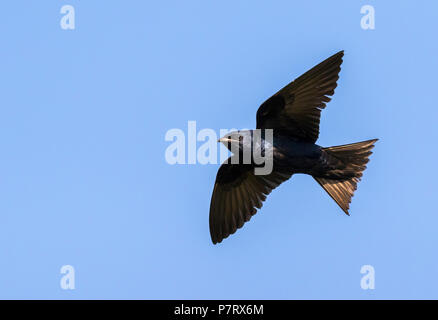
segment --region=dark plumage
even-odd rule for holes
[[[320,114],[336,88],[344,51],[340,51],[316,66],[289,84],[263,103],[257,111],[257,129],[273,129],[273,144],[266,143],[254,144],[254,130],[233,132],[220,139],[234,154],[218,170],[210,207],[210,234],[214,244],[220,242],[241,227],[262,207],[262,203],[271,191],[295,173],[310,174],[321,185],[347,215],[352,197],[367,163],[376,139],[347,145],[324,148],[315,144],[319,134]],[[262,149],[273,153],[273,171],[266,175],[255,175],[254,170],[257,166],[253,158],[249,163],[241,161],[243,152],[252,148],[252,151]]]

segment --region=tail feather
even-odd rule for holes
[[[360,181],[367,164],[369,160],[369,156],[372,154],[371,150],[378,139],[365,141],[346,145],[323,148],[326,156],[326,160],[329,164],[330,168],[324,176],[314,176],[315,179],[340,207],[349,216],[349,206],[352,198],[357,187],[357,183]]]

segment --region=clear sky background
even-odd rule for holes
[[[436,186],[436,148],[438,45],[436,40],[438,3],[434,1],[102,1],[59,0],[55,1],[9,1],[2,4],[0,12],[0,153],[0,298],[103,299],[107,298],[138,299],[316,299],[438,298],[438,280]],[[280,88],[322,60],[344,48],[345,57],[335,95],[322,114],[319,144],[325,147],[376,138],[380,139],[351,205],[351,217],[347,217],[310,176],[297,175],[279,187],[266,201],[262,210],[238,232],[215,247],[210,241],[208,218],[211,193],[219,165],[168,165],[165,160],[165,133],[172,128],[187,130],[187,121],[196,120],[198,128],[253,128],[258,106]],[[60,289],[60,267],[71,264],[76,270],[75,290]],[[62,30],[60,8],[67,3],[76,9],[76,30]],[[367,4],[375,6],[375,30],[362,30],[360,7]],[[370,264],[375,268],[375,290],[361,290],[361,266]]]

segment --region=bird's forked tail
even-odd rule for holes
[[[314,176],[315,179],[341,208],[349,216],[349,204],[365,169],[370,155],[372,154],[371,150],[378,139],[365,141],[346,145],[323,148],[323,154],[328,164],[329,168],[325,174],[321,176]]]

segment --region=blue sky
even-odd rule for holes
[[[54,1],[8,1],[0,11],[1,42],[0,173],[0,298],[77,299],[318,299],[437,298],[438,276],[436,190],[436,76],[438,69],[436,1],[389,1],[97,1],[60,0]],[[196,120],[198,128],[254,128],[256,108],[269,96],[314,65],[343,48],[346,54],[335,95],[322,114],[319,145],[328,146],[380,138],[351,206],[351,217],[347,217],[310,176],[296,175],[270,195],[263,208],[245,227],[216,247],[211,244],[208,227],[208,215],[211,193],[218,165],[168,165],[163,157],[168,144],[163,138],[170,128],[186,129],[188,120]],[[61,290],[60,267],[71,264],[75,269],[75,290]],[[75,30],[62,30],[60,8],[67,3],[75,7]],[[367,4],[375,6],[375,30],[362,30],[360,7]],[[370,264],[375,268],[375,290],[362,290],[360,267]]]

